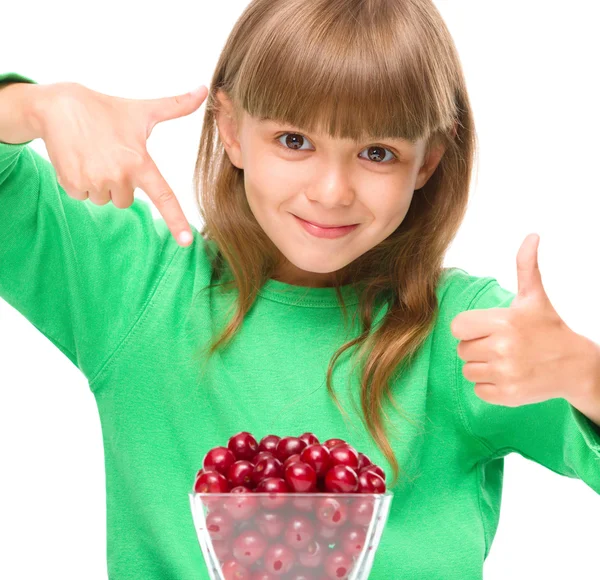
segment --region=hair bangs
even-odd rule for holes
[[[369,2],[323,2],[316,11],[315,3],[292,2],[273,2],[273,12],[253,39],[240,66],[235,98],[249,115],[262,120],[267,119],[291,125],[309,133],[320,132],[334,138],[345,138],[359,142],[368,139],[401,139],[414,143],[442,126],[450,124],[453,116],[450,97],[444,114],[440,114],[439,99],[423,97],[433,91],[425,55],[418,55],[418,43],[403,29],[391,25],[398,20],[388,18],[385,24],[385,14],[352,10]],[[365,20],[374,18],[381,20],[376,26]]]

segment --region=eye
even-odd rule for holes
[[[368,151],[368,155],[372,158],[367,160],[377,164],[392,164],[396,162],[398,158],[396,156],[391,150],[380,145],[371,145],[362,151]],[[308,149],[301,149],[302,144],[309,141],[302,134],[288,132],[280,135],[275,140],[284,148],[291,151],[304,150]],[[281,137],[290,136],[285,139],[285,144],[280,141]],[[386,159],[385,152],[389,152],[391,158]]]

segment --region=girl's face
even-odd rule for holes
[[[229,100],[221,91],[218,97],[222,108],[217,115],[220,138],[232,163],[244,171],[244,181],[248,203],[257,221],[286,259],[275,279],[294,285],[320,287],[332,285],[332,273],[343,268],[392,234],[402,222],[409,208],[414,192],[425,184],[437,166],[444,152],[441,146],[424,159],[425,142],[415,144],[399,139],[384,139],[380,141],[357,143],[349,139],[334,139],[322,134],[307,134],[295,127],[249,116],[245,111],[240,127],[236,126]],[[295,216],[324,225],[360,225],[344,236],[331,239],[316,237],[307,231]]]

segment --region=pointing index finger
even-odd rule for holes
[[[187,246],[193,241],[193,236],[184,213],[175,195],[157,167],[152,159],[148,156],[147,167],[140,171],[134,176],[135,184],[143,190],[150,198],[164,219],[169,229],[179,245]]]

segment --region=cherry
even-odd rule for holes
[[[232,549],[234,557],[242,564],[246,566],[250,566],[255,563],[258,559],[262,557],[268,546],[268,541],[260,532],[254,529],[249,529],[240,533],[233,542]]]
[[[283,469],[285,470],[289,464],[298,461],[300,461],[301,455],[297,453],[295,453],[287,458],[283,464]]]
[[[261,439],[258,448],[259,451],[266,451],[274,454],[278,443],[281,438],[279,436],[271,434],[272,435],[267,435]]]
[[[305,549],[297,552],[297,559],[302,565],[311,568],[315,568],[321,565],[325,555],[326,543],[313,538],[309,543]]]
[[[233,494],[231,498],[228,498],[224,501],[223,508],[234,520],[238,521],[247,520],[256,514],[259,508],[259,503],[258,498],[251,493],[251,490],[243,486],[237,486],[232,489],[230,493]]]
[[[232,517],[225,511],[217,510],[208,513],[206,517],[206,527],[210,535],[211,539],[224,540],[230,537],[234,527],[234,522]]]
[[[316,491],[316,485],[317,479],[315,471],[311,466],[300,461],[289,464],[285,470],[284,478],[292,492],[311,492]]]
[[[315,498],[308,496],[302,496],[298,497],[292,497],[292,505],[299,510],[303,512],[307,512],[314,513]]]
[[[243,486],[252,488],[254,484],[252,477],[254,466],[249,460],[239,460],[232,464],[228,471],[227,477],[232,486]]]
[[[361,472],[367,471],[371,471],[377,474],[378,475],[385,481],[386,478],[385,473],[381,467],[377,465],[370,465],[358,470]]]
[[[318,477],[324,476],[328,470],[333,465],[331,457],[331,452],[329,448],[323,445],[315,444],[307,447],[300,453],[300,460],[310,465],[315,471]]]
[[[348,506],[340,499],[330,496],[318,498],[316,505],[316,509],[315,513],[318,520],[327,526],[339,528],[348,520]]]
[[[354,556],[358,557],[362,551],[364,547],[366,539],[366,533],[363,527],[357,526],[349,526],[341,530],[339,538],[339,545],[337,542],[335,547],[338,547],[344,552],[350,556]]]
[[[359,461],[358,452],[351,446],[346,443],[334,446],[330,450],[331,464],[332,466],[339,465],[345,465],[355,470],[358,470]]]
[[[315,527],[312,521],[306,517],[301,515],[297,515],[290,518],[287,522],[284,531],[284,540],[287,545],[297,550],[306,548],[310,542],[314,539],[315,533]]]
[[[373,493],[377,494],[386,492],[386,485],[383,479],[376,473],[372,470],[364,470],[358,476],[358,493]]]
[[[259,513],[258,513],[254,520],[255,524],[264,536],[272,540],[278,538],[282,533],[285,528],[286,520],[281,513],[264,511]]]
[[[293,550],[288,546],[282,543],[277,542],[268,547],[264,555],[264,566],[267,571],[279,575],[285,574],[290,571],[295,562],[295,555]]]
[[[289,576],[289,580],[316,580],[316,578],[311,571],[301,569],[297,569],[292,571],[291,575]]]
[[[359,460],[359,464],[358,468],[360,472],[364,467],[368,466],[373,465],[373,464],[369,457],[365,454],[361,452],[358,453]]]
[[[216,555],[219,560],[224,561],[232,557],[231,544],[231,540],[232,539],[228,538],[223,540],[212,539],[212,545]]]
[[[251,580],[279,580],[279,576],[274,574],[270,573],[263,569],[257,571],[252,575]]]
[[[257,462],[254,466],[252,474],[252,480],[256,486],[258,484],[264,479],[270,477],[283,478],[283,465],[279,460],[272,456],[268,457],[265,457]]]
[[[346,465],[338,464],[327,471],[325,478],[325,488],[327,492],[344,493],[353,493],[357,491],[358,487],[358,476],[354,470]]]
[[[224,576],[225,580],[251,580],[250,571],[240,563],[234,559],[230,559],[225,562],[222,567],[222,572]]]
[[[374,499],[370,497],[362,497],[358,496],[353,498],[349,507],[349,518],[352,523],[363,526],[369,526],[374,512]]]
[[[258,493],[264,493],[269,492],[268,496],[261,497],[261,504],[268,509],[278,509],[287,503],[287,496],[284,494],[288,494],[290,490],[285,480],[280,478],[266,478],[258,484],[255,490]]]
[[[230,489],[230,485],[224,475],[216,471],[204,471],[197,477],[194,488],[196,493],[227,493]]]
[[[327,440],[322,444],[326,447],[330,449],[335,446],[339,444],[343,444],[347,443],[342,439],[336,438],[332,438]]]
[[[325,571],[328,577],[334,579],[347,578],[354,564],[352,558],[340,550],[335,549],[326,556],[324,565]]]
[[[206,470],[216,471],[227,477],[227,472],[229,468],[236,460],[236,458],[232,451],[226,447],[218,446],[208,451],[203,460],[203,469]]]
[[[253,435],[246,431],[242,431],[232,436],[228,442],[228,447],[234,454],[237,460],[246,460],[250,461],[256,454],[258,451],[258,444]]]
[[[319,444],[319,441],[315,434],[311,432],[306,432],[299,436],[299,439],[303,440],[307,445],[308,446],[316,444]]]
[[[318,521],[316,528],[316,538],[322,541],[326,544],[332,543],[338,535],[338,527],[331,527],[327,525],[321,521]]]
[[[307,445],[306,442],[296,437],[283,437],[278,443],[276,448],[275,455],[280,461],[284,462],[287,458],[296,453],[300,453]]]
[[[254,457],[251,461],[255,466],[257,462],[266,457],[274,457],[273,453],[269,451],[259,451]]]

